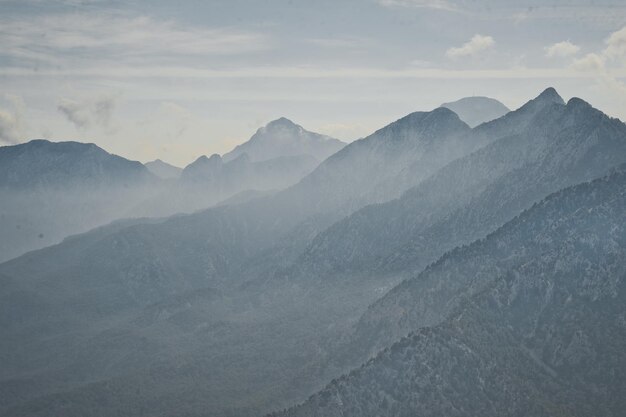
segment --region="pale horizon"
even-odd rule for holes
[[[579,96],[609,115],[626,120],[626,25],[626,5],[606,0],[592,5],[562,1],[514,3],[484,0],[479,2],[428,0],[375,0],[332,2],[275,1],[263,3],[242,1],[215,1],[173,8],[166,2],[71,1],[5,0],[0,1],[0,42],[3,46],[0,56],[0,144],[5,145],[38,138],[92,142],[113,153],[144,162],[159,158],[181,167],[203,154],[222,154],[248,139],[259,127],[279,117],[287,117],[306,129],[351,142],[410,112],[430,109],[466,96],[479,95],[498,99],[513,110],[550,85],[564,97]]]

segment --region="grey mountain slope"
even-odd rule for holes
[[[272,190],[280,190],[295,184],[312,171],[329,155],[342,148],[346,144],[333,138],[307,131],[287,119],[281,118],[259,129],[249,140],[223,156],[214,154],[209,157],[203,155],[182,169],[179,180],[170,184],[160,194],[138,206],[133,214],[139,216],[164,216],[174,213],[190,213],[210,207],[239,193],[249,190],[263,191]]]
[[[440,155],[439,160],[430,156],[415,161],[406,167],[400,170],[398,175],[392,176],[378,183],[369,194],[382,197],[377,199],[370,199],[371,202],[380,202],[387,201],[394,197],[399,197],[397,184],[405,184],[404,190],[416,185],[436,171],[435,167],[442,167],[447,163],[470,153],[496,140],[507,136],[511,136],[526,131],[536,115],[541,113],[547,107],[553,104],[565,104],[554,88],[549,87],[534,99],[531,100],[518,109],[508,113],[500,118],[479,126],[467,132],[458,140],[449,142],[448,146],[442,147],[439,151]]]
[[[148,162],[144,164],[149,171],[153,174],[162,179],[178,179],[183,169],[167,163],[157,158],[156,160]]]
[[[453,111],[465,122],[472,128],[486,122],[497,119],[501,117],[510,111],[506,106],[497,100],[486,97],[474,96],[472,97],[466,97],[456,101],[442,104],[441,106],[449,109]]]
[[[331,137],[307,131],[300,126],[285,118],[279,118],[258,129],[251,139],[237,147],[223,156],[224,161],[228,162],[235,159],[244,153],[248,155],[252,161],[258,162],[281,157],[303,155],[308,155],[318,160],[322,161],[345,146],[345,143]]]
[[[301,188],[293,189],[293,193],[312,188],[316,194],[325,196],[324,201],[314,202],[318,207],[322,204],[328,205],[322,210],[337,209],[344,209],[348,201],[348,211],[352,211],[354,207],[393,198],[407,188],[407,182],[395,181],[393,185],[385,188],[383,195],[378,195],[376,184],[386,184],[389,180],[394,178],[407,167],[417,164],[422,168],[414,174],[413,182],[420,180],[447,162],[462,154],[472,147],[481,144],[465,143],[463,135],[469,131],[468,127],[452,112],[445,109],[436,109],[430,112],[416,112],[404,117],[363,139],[353,142],[329,158],[309,176],[303,179]],[[309,205],[312,200],[306,199],[303,204]],[[343,178],[338,184],[334,178]],[[303,195],[297,199],[303,201]]]
[[[178,181],[172,184],[153,200],[144,202],[142,206],[138,208],[138,214],[142,215],[163,216],[173,213],[188,213],[207,208],[219,203],[245,191],[254,190],[261,193],[271,190],[281,190],[294,184],[312,171],[319,165],[319,161],[309,155],[282,156],[260,162],[252,162],[245,152],[235,159],[225,162],[219,155],[215,154],[210,157],[202,156],[184,168]]]
[[[572,99],[567,105],[551,104],[542,112],[534,116],[525,130],[511,136],[502,138],[467,156],[454,161],[398,199],[384,204],[366,207],[334,225],[318,235],[294,266],[296,273],[306,280],[338,273],[351,275],[374,271],[374,275],[416,273],[447,250],[480,238],[548,194],[566,186],[600,176],[608,169],[626,161],[626,126],[617,120],[609,118],[579,99]],[[482,130],[490,125],[484,124]]]
[[[110,154],[95,145],[75,142],[51,142],[43,140],[35,140],[20,145],[0,147],[0,262],[32,250],[56,243],[69,234],[79,233],[121,217],[127,217],[135,204],[147,195],[151,195],[159,185],[159,181],[141,163]]]
[[[365,284],[323,287],[318,292],[293,290],[290,281],[284,287],[254,288],[232,300],[233,286],[256,276],[258,271],[286,261],[320,231],[321,226],[335,221],[338,207],[354,206],[354,193],[344,197],[326,184],[338,183],[337,190],[352,185],[365,189],[366,201],[378,201],[358,178],[342,177],[356,157],[371,159],[370,187],[405,170],[425,154],[414,142],[434,143],[428,139],[455,144],[465,139],[430,132],[426,122],[442,131],[461,132],[469,131],[452,112],[441,109],[438,116],[415,114],[353,146],[358,147],[327,166],[318,179],[324,183],[307,188],[300,184],[274,195],[231,207],[223,207],[150,225],[138,224],[86,241],[79,237],[69,243],[0,266],[4,292],[3,307],[24,317],[24,323],[3,323],[7,352],[1,356],[13,358],[0,387],[3,399],[25,415],[47,415],[70,403],[74,415],[87,416],[98,412],[130,414],[177,415],[183,412],[225,416],[224,408],[243,407],[264,410],[297,400],[340,371],[319,369],[327,354],[327,343],[340,336],[352,318],[356,319],[377,293]],[[548,95],[497,121],[476,129],[484,137],[474,136],[484,143],[499,139],[495,133],[523,132],[536,114],[543,111],[559,97]],[[189,293],[190,304],[177,313],[162,310],[163,320],[155,320],[148,330],[135,328],[136,318],[172,297],[186,298]],[[216,286],[226,299],[207,297],[207,302],[198,302],[193,290]],[[271,259],[255,270],[240,266],[260,256]],[[383,148],[383,159],[369,153],[367,147]],[[448,119],[455,128],[442,129],[440,115]],[[413,125],[416,134],[397,135],[405,140],[393,141],[397,132],[410,132]],[[398,181],[396,192],[411,182]],[[99,410],[94,411],[92,398],[98,398]],[[5,394],[20,391],[20,397]],[[288,245],[279,244],[288,237]],[[21,309],[27,302],[32,308]],[[29,388],[36,381],[38,389]],[[221,304],[229,306],[224,313]]]
[[[3,331],[12,341],[4,354],[12,356],[12,365],[4,377],[4,392],[15,391],[24,377],[40,378],[41,388],[32,392],[26,389],[19,401],[28,401],[57,389],[59,380],[67,381],[64,386],[70,390],[95,378],[112,378],[125,370],[104,360],[87,369],[90,360],[72,360],[87,355],[90,340],[101,340],[98,333],[127,319],[151,304],[173,295],[207,287],[226,291],[253,277],[245,270],[246,261],[269,251],[285,236],[293,236],[292,245],[296,247],[316,234],[321,225],[330,223],[337,215],[336,208],[354,205],[355,194],[342,195],[339,191],[350,188],[350,184],[366,189],[360,178],[343,175],[353,166],[363,171],[367,168],[371,185],[388,174],[387,168],[391,166],[396,172],[429,152],[419,142],[430,143],[435,139],[443,143],[453,135],[468,129],[453,112],[441,109],[432,113],[414,115],[362,141],[346,146],[357,148],[321,164],[321,171],[287,190],[238,205],[219,207],[153,224],[138,224],[100,235],[97,239],[77,238],[1,265],[3,306],[14,317],[21,317],[20,323],[9,320],[2,323]],[[306,344],[306,358],[315,357],[316,344],[310,342],[312,329],[328,328],[328,322],[315,318],[299,330],[289,327],[292,336],[301,333],[293,342]],[[268,346],[267,352],[282,352],[276,344],[282,339],[279,334],[269,339],[240,327],[236,334],[243,339],[243,346]],[[265,367],[265,375],[278,375],[279,357],[275,361],[251,363],[249,370]],[[149,372],[150,354],[143,361],[136,359],[132,364]],[[253,385],[249,394],[238,399],[242,402],[254,400],[258,385]],[[115,357],[115,346],[102,346],[104,358]],[[65,358],[55,362],[59,368],[41,368],[48,358]],[[311,219],[306,234],[290,234]],[[203,379],[193,385],[213,389],[218,389]],[[224,336],[220,332],[214,341],[198,340],[218,345]],[[359,160],[365,156],[378,163],[369,165]],[[30,349],[12,350],[9,346],[28,345]],[[238,386],[233,380],[224,382],[234,389]],[[217,353],[206,346],[199,351]],[[402,132],[396,141],[391,132]],[[245,340],[246,334],[255,336],[255,340]],[[279,308],[265,315],[279,314]],[[380,150],[380,159],[374,156]]]
[[[626,342],[626,232],[623,216],[626,205],[626,165],[605,178],[566,189],[550,196],[484,239],[469,246],[452,251],[417,277],[398,287],[382,300],[375,310],[395,319],[391,322],[378,321],[378,327],[405,325],[415,331],[348,375],[335,380],[300,406],[273,415],[278,416],[402,416],[406,415],[505,416],[535,415],[540,416],[621,416],[626,405],[626,356],[623,347]]]
[[[202,156],[184,169],[181,175],[181,179],[184,184],[194,183],[201,183],[205,186],[214,186],[222,194],[236,190],[253,189],[262,190],[283,188],[292,185],[311,172],[319,163],[318,159],[306,154],[286,156],[282,156],[259,162],[253,162],[245,152],[236,158],[226,162],[218,155],[213,155],[209,158]]]
[[[38,187],[66,187],[74,185],[82,185],[97,186],[138,182],[150,180],[152,176],[141,163],[110,154],[95,145],[76,142],[50,142],[46,140],[33,140],[26,143],[17,145],[0,147],[0,187],[22,190]]]
[[[24,277],[19,281],[21,286],[32,285],[31,291],[37,291],[39,280],[59,282],[70,277],[78,278],[87,273],[80,265],[90,268],[89,277],[110,277],[118,281],[115,285],[122,284],[119,290],[127,294],[119,300],[125,300],[134,293],[152,303],[150,286],[171,285],[180,277],[180,290],[201,286],[219,286],[224,284],[231,274],[229,270],[239,264],[252,253],[257,253],[272,246],[285,233],[315,212],[312,203],[307,209],[299,210],[304,195],[309,203],[316,200],[325,201],[323,197],[327,183],[319,185],[317,189],[307,186],[315,180],[311,179],[280,193],[232,207],[218,207],[191,215],[177,217],[158,224],[140,225],[117,231],[107,238],[82,247],[68,247],[64,243],[1,265],[0,271],[8,276]],[[106,292],[115,287],[90,288],[92,284],[88,281],[77,281],[76,294],[80,294],[79,287],[84,285],[86,291],[96,297],[101,289],[104,304],[108,303]],[[341,182],[343,172],[348,171],[347,167],[339,169],[331,184]],[[145,289],[129,293],[128,285],[147,285]],[[324,168],[323,182],[330,181],[331,168]],[[63,266],[63,270],[49,269],[47,260]],[[401,153],[401,149],[392,145],[388,147],[394,149],[394,153]],[[341,158],[348,166],[353,162],[348,158]],[[335,168],[343,167],[339,162],[333,162]],[[65,262],[58,261],[68,256],[72,257]],[[91,305],[97,311],[95,299]],[[11,288],[7,287],[4,292],[10,293]],[[133,275],[139,281],[134,284]]]

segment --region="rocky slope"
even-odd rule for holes
[[[347,276],[402,274],[416,273],[448,250],[482,237],[550,193],[567,186],[601,176],[610,168],[626,162],[626,125],[608,117],[580,99],[571,99],[567,105],[554,101],[548,91],[533,102],[493,122],[493,130],[499,130],[506,121],[527,111],[529,106],[543,104],[543,111],[531,114],[530,122],[521,129],[511,128],[514,133],[500,138],[471,154],[452,162],[396,200],[363,208],[319,234],[295,264],[291,273],[304,281],[316,281],[339,274]],[[476,134],[492,129],[491,123],[481,125]]]
[[[624,345],[626,341],[626,262],[626,230],[622,219],[626,204],[626,173],[623,167],[605,178],[566,189],[550,196],[482,240],[451,252],[421,274],[396,288],[368,312],[362,324],[378,330],[368,336],[392,341],[400,327],[414,331],[350,374],[335,380],[300,406],[273,415],[288,416],[401,416],[407,415],[504,416],[536,415],[541,416],[621,416],[625,406],[626,381]]]

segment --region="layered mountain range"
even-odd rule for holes
[[[398,286],[370,308],[360,324],[360,341],[399,340],[359,368],[336,380],[299,406],[274,416],[402,416],[406,415],[507,416],[525,415],[550,416],[621,416],[625,407],[626,379],[623,372],[626,358],[622,351],[626,341],[625,308],[626,249],[624,214],[626,203],[626,164],[606,177],[562,190],[549,196],[483,239],[448,253],[422,273]],[[401,329],[410,330],[407,336],[397,339]],[[375,332],[365,337],[363,327]]]
[[[223,156],[202,157],[181,171],[179,178],[160,182],[148,173],[146,181],[165,185],[136,204],[134,213],[157,206],[162,214],[182,211],[165,206],[166,201],[205,192],[207,196],[189,198],[186,208],[208,207],[190,214],[118,221],[0,264],[0,327],[5,340],[0,346],[0,415],[254,416],[286,408],[280,415],[523,415],[618,415],[626,382],[619,372],[626,359],[622,304],[625,273],[623,217],[625,202],[626,126],[575,97],[566,103],[551,87],[520,108],[490,120],[490,114],[476,104],[484,119],[473,129],[448,107],[412,113],[347,146],[280,119],[259,130],[250,141]]]
[[[278,190],[295,183],[315,168],[324,157],[343,146],[343,142],[310,132],[283,118],[264,126],[248,141],[223,157],[230,162],[223,162],[220,155],[202,156],[182,170],[157,159],[144,165],[109,153],[93,144],[36,140],[21,145],[0,147],[0,231],[9,238],[0,241],[0,261],[9,259],[25,252],[59,242],[63,238],[121,218],[167,216],[178,213],[187,213],[213,205],[243,192]],[[272,153],[261,153],[265,146]]]

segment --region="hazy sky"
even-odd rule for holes
[[[626,1],[409,0],[278,0],[172,1],[26,0],[12,1],[0,0],[0,145],[36,139],[92,141],[112,152],[143,162],[157,158],[183,166],[201,154],[223,153],[249,138],[259,126],[283,115],[308,129],[352,141],[412,111],[433,109],[443,102],[474,94],[495,97],[513,109],[551,85],[565,97],[580,96],[610,115],[626,120]]]

